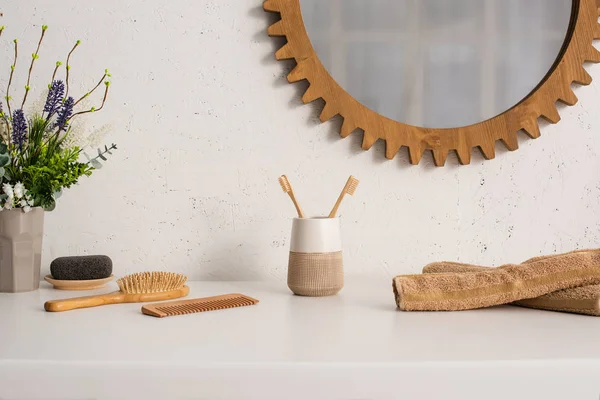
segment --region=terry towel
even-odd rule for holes
[[[591,285],[575,288],[561,290],[544,295],[531,299],[525,299],[513,302],[512,305],[554,311],[573,313],[596,316],[600,316],[600,285]],[[438,262],[427,265],[423,269],[423,273],[454,273],[477,272],[489,270],[487,267],[451,262]],[[556,257],[556,254],[551,256],[537,257],[523,262],[525,264],[544,259]],[[575,253],[579,253],[583,251],[576,251]]]
[[[504,304],[537,297],[560,290],[583,286],[600,284],[600,250],[590,250],[549,257],[541,257],[520,265],[510,264],[480,272],[409,275],[396,276],[393,280],[393,288],[397,305],[403,311],[447,311],[472,309]]]

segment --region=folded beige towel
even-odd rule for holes
[[[398,276],[393,279],[393,287],[397,304],[401,310],[412,311],[422,311],[465,310],[493,306],[541,296],[559,290],[583,286],[600,284],[600,250],[590,250],[549,257],[536,258],[527,263],[519,265],[510,264],[480,272],[431,274]]]
[[[530,299],[521,300],[511,303],[513,305],[532,308],[555,311],[582,314],[596,316],[600,316],[600,285],[591,285],[574,288],[561,290]],[[488,270],[490,269],[487,267],[451,262],[436,262],[428,265],[423,268],[423,273],[454,273],[477,272]],[[556,255],[548,256],[538,257],[525,261],[524,264],[557,256]],[[575,253],[579,253],[583,251],[576,251]]]

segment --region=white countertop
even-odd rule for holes
[[[600,395],[600,318],[533,310],[509,306],[455,313],[404,313],[396,310],[390,280],[349,280],[340,295],[323,298],[294,297],[283,282],[190,282],[190,298],[237,292],[259,299],[259,305],[227,310],[158,319],[141,314],[141,304],[112,305],[59,313],[48,313],[43,310],[45,300],[95,293],[56,291],[44,282],[38,292],[0,295],[0,399],[78,399],[159,398],[178,399],[290,399],[310,397],[316,399],[377,399],[400,398],[402,394],[428,398],[441,395],[449,399],[454,392],[460,399],[541,398],[547,399],[584,398],[597,399]]]

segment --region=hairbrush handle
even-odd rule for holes
[[[126,294],[119,291],[106,294],[89,296],[58,300],[53,300],[47,301],[44,305],[45,310],[49,312],[59,312],[82,308],[93,307],[110,304],[116,304],[125,302]]]
[[[169,300],[184,297],[189,294],[189,286],[184,286],[180,288],[161,292],[143,293],[132,293],[128,294],[120,291],[105,294],[81,297],[59,300],[53,300],[47,301],[44,305],[45,310],[49,312],[59,312],[82,308],[86,308],[112,304],[126,303],[147,302]]]

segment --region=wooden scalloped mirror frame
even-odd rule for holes
[[[560,119],[555,103],[559,101],[572,106],[578,101],[571,87],[572,82],[587,86],[593,80],[583,67],[584,62],[600,63],[600,52],[592,45],[593,39],[600,39],[600,0],[573,0],[571,19],[566,39],[554,65],[534,90],[516,105],[493,118],[466,127],[437,129],[412,126],[387,118],[358,102],[334,80],[322,64],[312,46],[303,21],[299,0],[265,0],[263,6],[265,11],[279,13],[282,19],[268,27],[268,35],[285,37],[288,42],[275,53],[277,60],[294,59],[297,65],[287,76],[288,82],[309,81],[309,87],[301,98],[305,104],[321,98],[326,102],[319,119],[324,122],[339,114],[344,119],[339,134],[344,138],[360,128],[363,132],[362,148],[368,150],[379,139],[385,140],[385,158],[392,159],[403,145],[408,148],[411,163],[417,165],[426,149],[432,151],[435,166],[443,166],[450,151],[456,151],[460,164],[469,164],[473,147],[479,147],[485,159],[493,159],[495,155],[495,143],[499,140],[511,151],[518,149],[517,132],[523,129],[532,139],[541,136],[537,118],[542,117],[552,123],[557,123]]]

